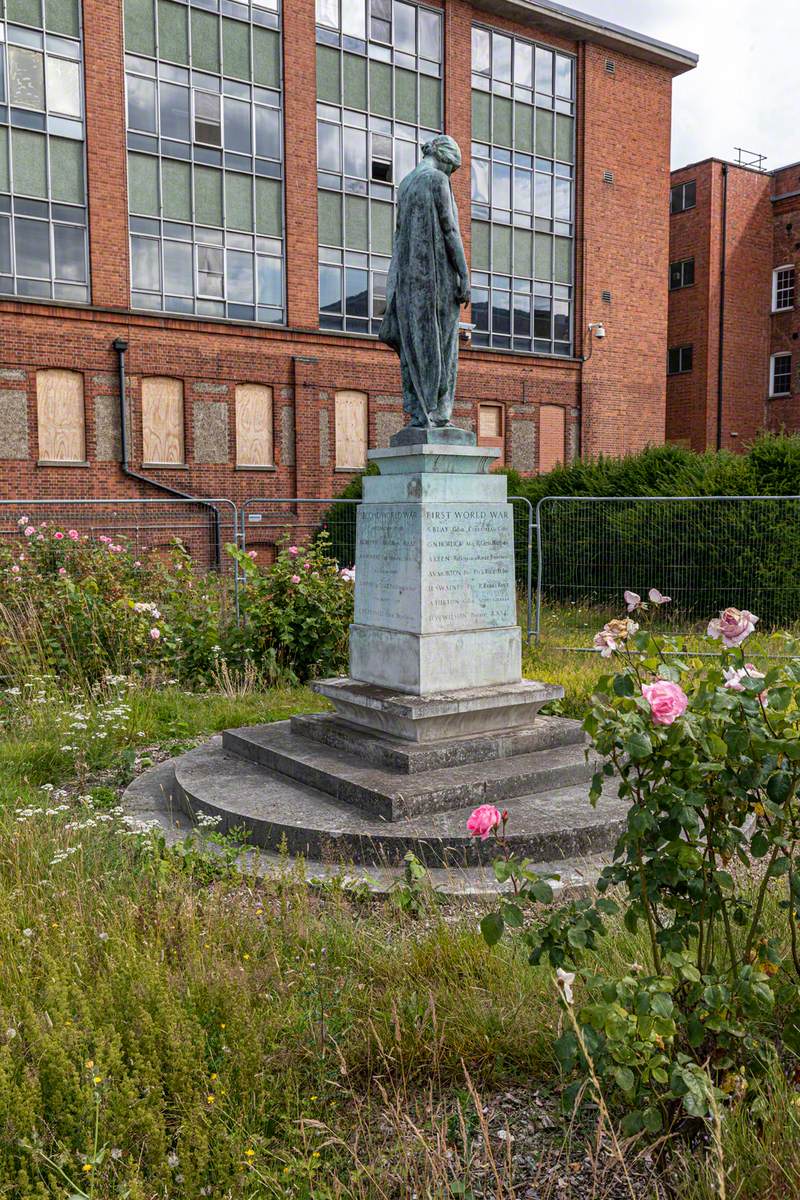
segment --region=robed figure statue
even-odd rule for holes
[[[458,359],[459,308],[470,301],[468,272],[450,176],[462,165],[459,146],[450,136],[438,135],[423,147],[423,161],[400,182],[393,256],[387,281],[387,307],[378,337],[398,353],[401,367],[404,411],[411,417],[410,424],[416,427],[449,427],[453,408]]]

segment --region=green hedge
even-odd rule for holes
[[[730,603],[747,607],[771,624],[800,620],[800,501],[773,505],[662,504],[603,506],[603,517],[590,505],[546,507],[543,525],[544,584],[549,600],[580,601],[618,606],[622,589],[628,587],[644,595],[651,585],[674,597],[673,612],[701,618]],[[546,496],[603,497],[644,496],[800,496],[800,437],[763,435],[743,454],[708,452],[700,454],[670,444],[620,458],[601,457],[556,468],[547,475],[528,477],[507,470],[509,494],[526,498],[535,506]],[[333,507],[328,528],[352,526],[353,514]],[[517,565],[520,582],[524,579],[524,523],[518,523]],[[357,478],[342,492],[342,497],[361,497],[362,477]]]

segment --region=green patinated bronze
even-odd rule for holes
[[[409,415],[411,427],[450,427],[457,373],[460,305],[470,303],[469,278],[450,177],[462,164],[459,146],[450,136],[440,135],[424,146],[422,162],[402,180],[399,189],[398,212],[393,255],[388,278],[386,312],[378,337],[398,353],[401,367],[404,411]]]

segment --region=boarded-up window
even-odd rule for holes
[[[336,464],[337,468],[360,470],[365,468],[367,464],[368,434],[368,399],[365,393],[353,391],[338,391],[335,398],[335,424]]]
[[[540,412],[539,471],[544,474],[564,462],[565,418],[565,410],[559,406],[551,405],[541,405]]]
[[[84,462],[86,453],[83,375],[65,370],[44,370],[37,373],[38,442],[39,460],[45,462]]]
[[[151,464],[184,464],[184,410],[183,385],[180,380],[161,377],[152,377],[142,379],[141,396],[143,443],[143,462]]]
[[[501,404],[480,404],[478,411],[478,445],[499,448],[501,456],[495,460],[495,465],[504,466],[504,410]]]
[[[273,466],[273,392],[271,387],[255,384],[237,385],[235,398],[236,412],[236,450],[237,464],[241,466]]]

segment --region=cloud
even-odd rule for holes
[[[672,159],[674,167],[712,156],[731,159],[736,157],[735,147],[767,155],[767,167],[774,168],[800,159],[800,138],[792,115],[800,110],[800,75],[795,64],[800,33],[800,14],[795,0],[768,0],[762,5],[753,0],[673,0],[668,4],[651,0],[576,0],[576,8],[700,54],[700,63],[695,70],[677,78],[674,84]]]

